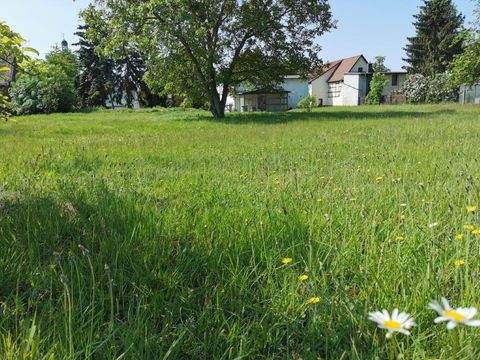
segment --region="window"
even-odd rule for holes
[[[358,70],[359,73],[362,73],[363,71],[363,67],[359,67]]]
[[[328,83],[328,96],[329,98],[340,97],[340,95],[342,88],[342,84],[343,83],[339,82]]]
[[[392,86],[398,86],[398,74],[392,74]]]

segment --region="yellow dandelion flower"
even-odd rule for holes
[[[471,233],[474,235],[479,236],[480,236],[480,228],[478,228],[474,230],[473,229]]]
[[[405,237],[403,236],[397,236],[396,239],[397,241],[401,241],[405,240]]]
[[[469,231],[473,231],[475,230],[475,226],[470,224],[466,224],[462,227],[466,230]]]
[[[375,179],[376,182],[378,183],[382,181],[383,181],[384,177],[385,176],[377,176]]]
[[[455,266],[457,267],[461,267],[465,265],[465,261],[460,259],[459,260],[455,260],[454,263]]]
[[[474,205],[470,205],[466,207],[468,213],[472,213],[472,214],[476,212],[478,208],[478,207]]]
[[[283,265],[288,265],[292,263],[293,261],[293,259],[289,257],[286,257],[281,260],[281,261]]]
[[[305,274],[303,274],[299,276],[298,279],[301,283],[302,282],[308,280],[309,276]]]
[[[455,235],[455,240],[463,240],[464,238],[464,234],[462,233],[458,233],[460,234]]]
[[[320,297],[311,297],[311,298],[307,300],[307,304],[312,305],[318,304],[320,301]]]

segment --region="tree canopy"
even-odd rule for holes
[[[454,59],[451,70],[452,75],[451,79],[454,85],[463,85],[461,84],[473,85],[480,82],[480,0],[477,0],[475,12],[476,17],[472,29],[464,34],[464,41],[466,45],[464,51]]]
[[[311,68],[320,64],[318,38],[334,26],[328,0],[271,0],[267,1],[251,0],[147,0],[143,1],[123,0],[102,0],[95,3],[108,25],[107,36],[102,38],[104,50],[109,53],[114,53],[124,47],[138,46],[147,56],[149,69],[147,78],[152,85],[172,93],[183,93],[208,99],[213,116],[223,117],[227,96],[238,83],[249,83],[259,86],[275,86],[284,76],[292,74],[307,75]],[[94,37],[98,35],[93,30],[89,34]]]
[[[19,34],[15,32],[5,23],[0,21],[0,83],[5,80],[7,80],[7,74],[21,70],[31,59],[29,54],[38,54],[34,49],[23,46],[25,41]],[[8,119],[10,108],[10,103],[6,95],[0,91],[0,119]]]
[[[462,41],[459,35],[461,33],[464,20],[463,15],[459,13],[451,0],[424,0],[424,4],[420,8],[419,14],[414,15],[415,20],[414,24],[416,31],[415,37],[407,38],[409,42],[405,49],[407,56],[404,60],[408,63],[407,70],[411,73],[417,73],[429,76],[445,72],[449,67],[455,56],[462,52]]]

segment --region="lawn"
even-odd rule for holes
[[[480,108],[450,105],[340,108],[326,108],[307,113],[229,115],[224,121],[215,121],[205,112],[172,110],[104,111],[82,114],[18,117],[0,126],[0,359],[384,359],[401,354],[406,359],[480,359],[480,329],[465,326],[448,333],[444,324],[434,325],[436,313],[426,308],[429,300],[446,296],[456,306],[480,306],[480,237],[463,228],[466,223],[480,228],[480,214],[466,211],[468,205],[480,205]],[[370,311],[397,307],[414,315],[417,325],[410,336],[398,334],[391,340],[367,318]],[[281,264],[284,257],[293,259],[289,265]],[[302,273],[310,277],[304,281],[297,279]],[[316,296],[320,302],[308,304]]]

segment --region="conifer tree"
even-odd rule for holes
[[[408,43],[405,49],[407,56],[404,60],[409,64],[405,68],[411,73],[418,73],[427,76],[445,72],[449,67],[456,55],[462,53],[462,41],[458,35],[462,30],[464,20],[464,16],[459,12],[451,0],[424,0],[424,4],[420,8],[419,14],[414,15],[414,24],[416,31],[416,35],[412,37],[408,38]]]

